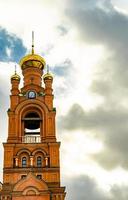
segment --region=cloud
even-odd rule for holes
[[[109,57],[107,56],[100,65],[99,68],[102,73],[107,71],[106,77],[107,81],[113,80],[114,84],[120,83],[122,87],[126,87],[128,83],[127,79],[128,75],[127,61],[128,53],[128,36],[127,38],[128,32],[128,16],[123,14],[116,10],[110,1],[104,0],[103,1],[97,0],[86,1],[82,0],[81,1],[75,0],[70,0],[65,10],[66,15],[69,23],[73,22],[73,26],[77,31],[79,40],[80,40],[86,44],[87,43],[94,45],[100,44],[106,47],[106,51],[109,52]],[[103,78],[102,76],[97,78]],[[102,85],[102,80],[100,80],[100,81]]]
[[[57,30],[58,30],[60,35],[63,36],[65,36],[68,32],[68,28],[65,26],[60,24],[60,25],[57,26]]]
[[[81,200],[86,200],[84,199],[91,200],[127,200],[128,198],[128,187],[127,185],[123,185],[117,186],[119,185],[114,185],[112,186],[110,191],[108,192],[102,192],[104,191],[100,188],[98,186],[94,179],[91,178],[87,176],[76,176],[76,177],[68,179],[67,180],[65,184],[66,186],[67,184],[67,196],[66,194],[67,199],[72,200],[72,199],[76,200],[80,199]]]
[[[1,81],[1,85],[5,87],[1,87],[0,90],[0,97],[1,95],[0,102],[0,125],[1,129],[0,140],[0,157],[3,158],[3,147],[2,143],[6,141],[7,135],[7,126],[8,128],[7,123],[8,123],[7,116],[7,112],[6,112],[8,108],[7,106],[8,104],[9,97],[6,92],[7,88],[6,86],[6,82],[2,80]],[[3,173],[2,175],[3,171],[2,169],[3,163],[3,159],[1,159],[0,164],[1,165],[0,172],[0,180],[4,179],[3,178]],[[6,87],[6,91],[5,89]]]
[[[111,2],[111,1],[106,0],[100,1],[102,0],[93,0],[89,1],[79,0],[81,1],[75,0],[70,0],[67,4],[67,9],[66,7],[65,12],[70,22],[71,21],[72,21],[80,36],[81,40],[84,40],[85,42],[92,43],[99,43],[112,46],[113,44],[116,45],[121,45],[121,41],[120,40],[126,41],[128,42],[127,36],[128,32],[127,23],[128,25],[128,18],[127,16],[116,11]],[[123,32],[121,31],[124,30]],[[118,44],[117,42],[118,39]]]
[[[100,190],[97,186],[97,185],[94,180],[86,176],[78,176],[80,177],[76,177],[68,180],[67,184],[66,182],[67,188],[67,190],[71,192],[69,193],[67,193],[67,198],[70,200],[79,200],[77,199],[83,200],[87,199],[88,200],[109,200],[109,195],[106,194],[101,191],[103,190]]]
[[[2,73],[1,71],[1,80],[0,95],[1,96],[0,101],[0,117],[1,121],[0,119],[1,134],[0,136],[2,141],[6,139],[5,138],[7,137],[7,126],[8,128],[7,123],[8,123],[7,120],[7,111],[9,107],[9,96],[10,90],[9,86],[10,80],[9,76],[10,72],[9,66],[7,66],[3,64],[3,67],[6,73]],[[0,66],[1,69],[2,65],[2,63]],[[7,77],[8,77],[8,81],[7,82]],[[8,73],[8,76],[7,75]]]
[[[97,128],[97,129],[106,131],[108,130],[112,132],[114,128],[114,131],[118,125],[121,127],[123,127],[127,125],[127,120],[128,114],[127,110],[122,110],[109,108],[97,107],[96,109],[88,111],[89,112],[84,111],[80,105],[76,104],[74,104],[67,115],[67,116],[62,117],[61,122],[63,121],[63,124],[60,126],[64,126],[62,127],[69,130],[78,129],[92,129],[92,130]],[[75,123],[74,122],[74,117],[75,115],[77,119]]]
[[[128,139],[127,129],[128,131],[128,125],[127,121],[128,117],[128,110],[124,109],[120,107],[114,108],[102,106],[95,108],[97,109],[87,111],[87,112],[83,110],[83,109],[80,105],[74,104],[66,116],[64,116],[60,117],[59,122],[59,127],[60,129],[73,130],[84,130],[86,135],[86,131],[88,131],[94,136],[98,138],[103,142],[105,146],[103,150],[99,153],[92,156],[92,158],[96,160],[98,162],[104,167],[108,169],[112,169],[118,165],[124,167],[124,168],[128,168],[127,157],[128,147],[127,143]]]
[[[114,199],[117,200],[127,200],[128,198],[128,186],[124,185],[125,186],[120,186],[114,185],[111,190],[111,192],[112,200]]]
[[[0,56],[0,61],[7,62],[11,61],[18,62],[19,62],[20,58],[25,54],[26,50],[26,49],[23,44],[22,40],[19,38],[14,34],[10,33],[5,29],[1,27],[0,28],[0,53],[1,51]]]
[[[54,73],[58,76],[67,76],[69,73],[72,66],[72,64],[71,60],[67,58],[68,59],[64,60],[64,62],[58,64],[53,67],[53,73]]]
[[[93,110],[85,111],[80,105],[74,104],[67,115],[60,118],[60,127],[65,129],[72,130],[76,130],[80,129],[87,130],[92,134],[96,134],[104,144],[104,150],[98,154],[94,155],[93,159],[94,159],[107,169],[111,169],[119,165],[125,168],[128,168],[127,158],[128,146],[127,148],[128,134],[128,125],[127,121],[128,117],[128,108],[127,104],[128,94],[127,87],[128,89],[128,69],[127,65],[128,61],[128,16],[116,10],[115,9],[111,1],[103,0],[104,1],[96,0],[87,1],[81,0],[71,0],[67,1],[67,5],[65,9],[67,20],[78,33],[78,38],[81,42],[88,43],[92,45],[102,45],[106,48],[106,53],[103,60],[96,66],[93,75],[93,79],[91,85],[89,89],[91,93],[96,95],[102,97],[103,100],[101,104]],[[83,107],[87,107],[84,104]]]
[[[84,44],[88,43],[92,45],[103,45],[106,50],[104,58],[95,68],[95,72],[93,78],[91,89],[92,92],[97,93],[97,95],[103,96],[105,99],[109,98],[113,103],[113,97],[117,103],[117,98],[121,98],[122,93],[124,94],[123,99],[128,97],[127,89],[128,85],[128,69],[127,65],[128,51],[128,16],[116,10],[110,0],[93,0],[89,1],[79,0],[81,1],[75,0],[68,1],[65,9],[65,13],[67,18],[68,23],[71,23],[73,28],[77,31],[78,35],[78,39]]]
[[[55,90],[55,94],[57,97],[64,96],[71,91],[73,83],[73,79],[71,75],[72,73],[72,65],[73,65],[70,59],[68,58],[63,61],[64,62],[59,63],[54,66],[53,66],[52,70],[53,74],[57,75],[55,76],[55,80],[54,82],[56,83],[55,88],[56,88]]]

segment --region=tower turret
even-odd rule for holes
[[[11,103],[10,108],[12,110],[14,110],[17,105],[18,105],[19,101],[19,93],[20,93],[19,89],[20,77],[17,73],[16,70],[16,65],[15,67],[15,71],[14,75],[11,76],[11,86],[12,84],[11,94],[10,99],[11,97],[10,105]]]
[[[53,89],[52,90],[53,76],[52,75],[49,71],[49,66],[47,66],[47,73],[44,75],[43,80],[44,78],[45,90],[44,88],[45,96],[45,102],[49,109],[52,110],[53,108],[53,93],[52,95]]]

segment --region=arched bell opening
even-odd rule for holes
[[[39,134],[40,136],[40,122],[41,120],[38,114],[34,112],[31,112],[27,114],[24,119],[24,128],[25,134]]]
[[[23,142],[26,143],[37,143],[41,142],[41,134],[42,120],[39,114],[39,113],[32,111],[31,110],[28,114],[27,112],[23,119],[24,136],[24,138],[23,136],[24,140]]]

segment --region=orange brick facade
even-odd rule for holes
[[[23,77],[23,87],[19,89],[20,77],[15,73],[11,78],[11,86],[12,84],[10,99],[10,107],[8,110],[8,135],[7,142],[3,144],[4,148],[4,156],[3,179],[3,183],[1,193],[0,191],[1,200],[61,200],[65,200],[65,187],[61,187],[60,182],[60,169],[59,154],[60,142],[57,142],[56,138],[55,121],[56,110],[53,106],[53,93],[52,86],[53,78],[50,73],[45,74],[44,77],[42,76],[45,63],[42,57],[34,54],[31,54],[22,58],[20,63],[22,71]]]

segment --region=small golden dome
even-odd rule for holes
[[[40,56],[36,54],[32,54],[34,53],[30,54],[29,54],[25,56],[21,59],[19,64],[20,64],[22,70],[23,70],[28,67],[35,67],[41,69],[43,69],[46,63],[45,62],[44,58],[43,58]]]
[[[11,80],[16,80],[20,81],[20,77],[16,72],[15,74],[11,76]]]
[[[53,75],[51,73],[47,72],[43,77],[44,80],[48,79],[51,80],[53,79]]]

